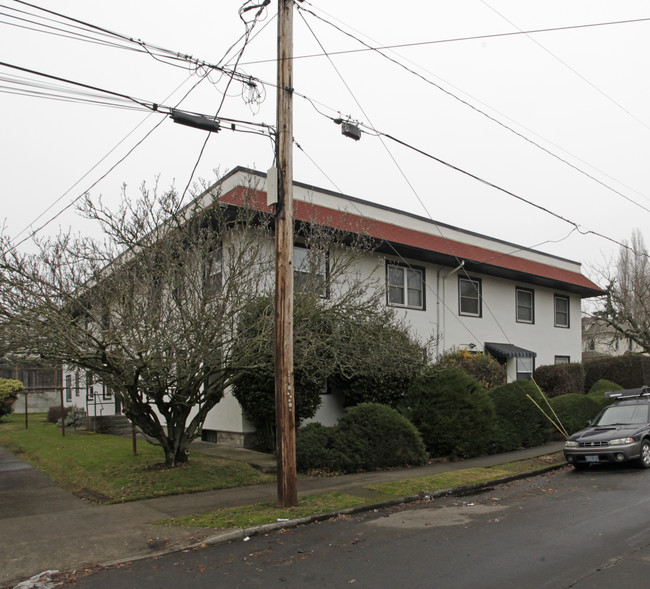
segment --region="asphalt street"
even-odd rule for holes
[[[647,587],[650,568],[650,472],[629,468],[601,468],[580,473],[567,468],[548,474],[488,489],[480,494],[447,498],[350,516],[218,545],[149,559],[69,580],[64,587],[103,589],[127,588],[152,589],[188,585],[194,588],[213,587],[249,588],[254,587],[393,587],[473,589],[510,588],[516,589],[561,588],[595,589],[626,586]]]

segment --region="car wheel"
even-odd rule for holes
[[[640,456],[638,460],[638,466],[645,469],[650,467],[650,441],[646,439],[642,443],[640,452]]]

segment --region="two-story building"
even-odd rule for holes
[[[530,378],[536,366],[580,361],[582,352],[581,333],[581,299],[603,294],[602,290],[582,274],[579,263],[384,206],[335,192],[296,182],[294,186],[294,215],[297,222],[312,223],[363,233],[372,239],[375,247],[358,261],[355,272],[382,283],[385,293],[384,304],[395,308],[420,340],[434,342],[434,354],[438,356],[455,348],[489,352],[505,367],[509,380]],[[274,210],[267,202],[265,173],[237,167],[219,181],[220,201],[229,205],[240,205],[246,199],[247,206],[270,213]],[[240,443],[251,429],[234,397],[226,391],[225,397],[207,418],[204,427],[204,439]],[[99,394],[103,414],[116,410],[109,391],[95,384],[87,387],[87,406],[91,416]],[[336,395],[326,394],[316,419],[328,425],[334,423],[341,414],[342,406]],[[306,252],[296,243],[294,257],[297,267]]]

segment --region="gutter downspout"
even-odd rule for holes
[[[446,302],[446,279],[464,268],[465,261],[461,260],[459,265],[443,276],[442,271],[447,266],[441,266],[437,271],[437,282],[436,286],[437,290],[436,307],[436,323],[438,332],[437,336],[436,353],[436,362],[440,359],[441,353],[440,349],[442,345],[444,351],[444,344],[446,329]],[[441,312],[442,314],[442,324],[441,321]],[[442,284],[442,292],[441,289],[441,282]],[[443,307],[441,310],[441,303]]]

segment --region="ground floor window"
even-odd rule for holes
[[[555,356],[555,362],[554,360],[555,365],[568,364],[570,363],[570,356],[558,355]]]
[[[517,380],[532,380],[532,378],[534,367],[534,357],[519,357],[516,359],[517,365]]]

